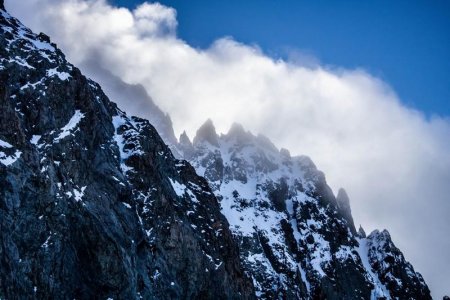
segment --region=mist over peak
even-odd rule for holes
[[[206,142],[213,146],[219,146],[218,141],[219,136],[217,135],[216,130],[213,123],[211,119],[208,119],[197,131],[195,136],[193,140],[193,144],[196,145],[203,142]]]

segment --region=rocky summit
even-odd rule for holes
[[[109,100],[97,83],[85,77],[44,34],[35,34],[6,12],[0,1],[0,299],[431,299],[427,285],[394,245],[387,231],[374,231],[366,237],[362,227],[357,233],[351,215],[349,198],[343,189],[335,197],[324,176],[307,156],[292,157],[286,149],[279,150],[264,136],[255,136],[236,123],[226,135],[218,135],[211,121],[206,122],[192,142],[185,133],[178,142],[173,139],[168,117],[159,113],[154,115],[165,123],[154,126],[144,119],[128,116]],[[155,128],[165,128],[170,148],[162,140]]]
[[[287,149],[278,150],[265,135],[254,136],[238,124],[234,124],[227,134],[218,135],[209,119],[197,132],[192,143],[184,133],[180,138],[179,150],[196,169],[198,174],[206,178],[220,203],[222,212],[228,220],[232,232],[239,246],[242,265],[252,278],[256,296],[260,299],[431,299],[430,292],[421,275],[416,272],[393,243],[388,232],[375,231],[366,237],[363,228],[356,232],[351,213],[349,199],[344,189],[340,189],[336,197],[325,181],[325,177],[307,156],[292,157]]]

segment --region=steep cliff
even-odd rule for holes
[[[108,100],[98,84],[85,78],[78,69],[68,63],[59,49],[43,34],[36,35],[2,9],[0,22],[0,299],[47,298],[60,299],[153,298],[164,299],[235,298],[254,298],[252,283],[242,271],[238,249],[229,230],[228,222],[220,212],[218,203],[204,179],[198,176],[189,164],[175,159],[154,128],[145,120],[127,116]]]

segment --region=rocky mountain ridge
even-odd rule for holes
[[[36,35],[7,13],[0,0],[0,182],[0,299],[32,298],[203,299],[430,299],[429,288],[392,242],[387,231],[375,231],[368,236],[355,230],[348,197],[342,189],[335,198],[324,177],[308,157],[291,157],[287,150],[279,151],[265,136],[254,136],[236,123],[227,135],[218,136],[211,121],[200,128],[192,143],[185,133],[174,146],[170,119],[158,110],[151,116],[165,132],[166,145],[152,125],[146,120],[128,116],[106,97],[99,85],[83,76],[79,70],[68,62],[61,51],[43,34]],[[187,160],[178,160],[172,153],[171,148]]]
[[[195,168],[199,174],[207,179],[214,193],[220,201],[222,212],[230,223],[230,227],[238,242],[244,267],[252,276],[258,298],[265,299],[423,299],[430,298],[429,291],[423,279],[404,258],[402,253],[394,245],[387,231],[375,231],[366,237],[362,227],[357,233],[351,213],[349,199],[344,189],[340,189],[336,198],[326,182],[324,174],[318,170],[307,156],[292,157],[287,149],[278,150],[267,137],[261,135],[255,136],[238,124],[234,124],[227,134],[218,135],[210,119],[197,131],[192,143],[184,132],[180,138],[179,151]]]

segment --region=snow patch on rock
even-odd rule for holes
[[[76,110],[74,114],[66,125],[60,129],[60,133],[54,140],[54,142],[58,142],[73,133],[74,129],[75,130],[82,118],[84,118],[84,114],[79,110]]]

